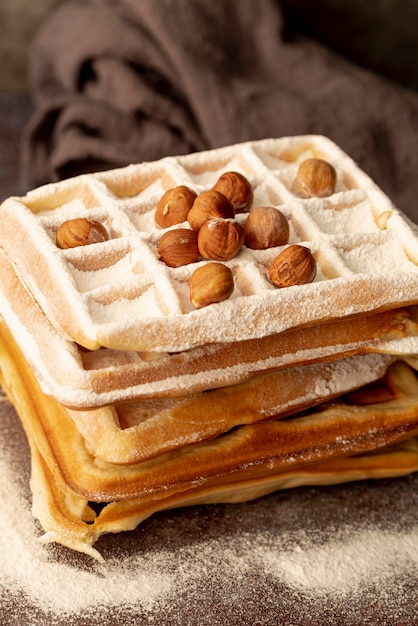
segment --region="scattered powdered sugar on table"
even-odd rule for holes
[[[128,606],[133,600],[148,612],[157,600],[171,591],[174,583],[173,575],[165,574],[163,564],[155,554],[150,562],[146,556],[139,555],[125,564],[110,560],[105,566],[97,566],[94,562],[89,572],[58,561],[54,562],[45,548],[37,539],[39,533],[27,502],[19,496],[19,490],[7,462],[1,457],[0,462],[0,500],[3,505],[0,509],[0,586],[24,593],[43,610],[67,614],[83,612],[94,606],[117,604]]]
[[[290,587],[306,594],[331,594],[342,597],[361,591],[364,586],[372,583],[382,586],[396,574],[409,569],[417,571],[418,563],[418,528],[408,533],[400,534],[367,528],[354,531],[347,531],[335,540],[330,540],[324,545],[316,546],[304,545],[303,541],[289,549],[283,551],[279,543],[273,546],[271,551],[257,550],[259,561],[265,572],[278,578]]]
[[[17,470],[18,462],[13,456],[9,443],[0,432],[0,530],[0,589],[10,604],[23,599],[47,616],[43,621],[26,621],[22,623],[51,624],[97,623],[102,623],[103,611],[112,615],[112,621],[120,610],[124,611],[125,621],[111,622],[116,624],[158,623],[162,612],[167,615],[177,607],[179,622],[168,622],[181,624],[181,599],[194,611],[193,618],[203,610],[204,597],[221,599],[237,607],[247,603],[252,584],[258,593],[272,583],[284,591],[288,590],[312,599],[317,607],[325,597],[342,598],[362,593],[366,587],[390,588],[392,576],[410,571],[416,573],[418,564],[418,525],[398,534],[395,529],[386,530],[366,523],[360,529],[349,526],[318,536],[300,528],[293,530],[287,525],[281,532],[265,523],[260,525],[260,530],[249,531],[235,526],[223,535],[203,535],[197,540],[170,543],[170,532],[176,533],[175,513],[172,523],[166,523],[160,536],[161,548],[150,540],[133,552],[123,548],[116,554],[109,552],[103,565],[78,555],[73,560],[66,549],[46,547],[38,543],[39,529],[31,514],[28,493]],[[214,617],[203,623],[210,624],[223,623]],[[134,616],[132,622],[125,618],[128,613]],[[260,597],[254,596],[254,603],[261,602]],[[137,622],[135,615],[146,621]],[[271,624],[265,619],[260,624]]]

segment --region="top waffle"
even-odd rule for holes
[[[317,135],[257,141],[195,154],[135,165],[107,172],[81,176],[33,190],[23,197],[7,199],[1,207],[0,245],[12,261],[21,279],[52,324],[70,340],[92,350],[101,346],[125,350],[178,352],[207,343],[237,341],[265,336],[295,327],[317,324],[338,318],[418,303],[418,229],[398,210],[375,184],[330,140]],[[154,224],[155,205],[166,190],[177,185],[187,185],[198,193],[213,186],[221,173],[229,170],[241,172],[250,180],[254,193],[254,206],[267,205],[279,207],[290,223],[290,242],[309,246],[319,267],[313,283],[278,290],[267,279],[267,268],[281,249],[251,250],[244,246],[236,257],[224,263],[232,269],[235,281],[234,292],[228,300],[195,310],[188,297],[188,280],[200,262],[172,269],[158,259],[157,247],[162,231]],[[311,156],[331,162],[337,173],[336,193],[326,198],[301,199],[292,190],[297,166]],[[63,250],[55,245],[55,234],[62,221],[86,215],[105,224],[111,234],[110,241]],[[247,215],[241,214],[236,219],[243,222]]]

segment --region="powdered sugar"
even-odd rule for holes
[[[32,516],[27,498],[24,497],[13,468],[15,464],[4,439],[1,442],[0,473],[2,480],[0,484],[0,500],[2,504],[0,511],[0,588],[7,588],[26,595],[43,610],[62,615],[81,614],[93,607],[117,605],[126,606],[135,603],[147,612],[160,597],[168,595],[174,583],[173,575],[165,573],[164,564],[156,554],[151,561],[143,554],[136,555],[126,566],[115,558],[110,558],[104,567],[93,565],[87,569],[75,568],[69,563],[54,559],[54,552],[48,551],[38,540],[39,530]]]
[[[329,594],[340,597],[361,591],[363,586],[372,583],[382,585],[389,581],[397,570],[407,568],[414,572],[418,566],[418,528],[402,535],[366,527],[360,530],[346,529],[336,540],[330,540],[324,545],[316,546],[306,537],[304,542],[299,536],[298,544],[283,552],[280,545],[275,545],[271,551],[260,553],[259,558],[265,572],[280,579],[290,587],[303,593],[316,595]]]

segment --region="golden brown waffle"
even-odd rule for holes
[[[85,175],[31,191],[25,197],[7,199],[1,207],[0,243],[15,266],[22,281],[52,324],[70,340],[90,349],[102,346],[122,350],[177,352],[214,342],[233,342],[262,337],[297,327],[313,325],[334,319],[418,303],[418,244],[417,229],[340,149],[328,139],[316,135],[257,141],[206,152],[137,165],[94,175]],[[211,187],[224,170],[238,170],[248,177],[254,189],[254,205],[278,205],[290,222],[290,243],[301,243],[311,248],[319,268],[314,283],[278,290],[266,279],[267,268],[278,253],[278,248],[258,251],[245,248],[227,263],[235,276],[235,290],[229,300],[194,311],[187,294],[190,275],[196,264],[173,269],[158,260],[157,245],[161,232],[154,224],[155,205],[166,189],[184,183],[198,192]],[[293,192],[293,183],[299,163],[309,157],[321,157],[331,162],[337,171],[336,193],[326,198],[300,198]],[[55,245],[54,237],[59,225],[67,219],[86,215],[105,224],[111,233],[111,240],[85,247],[62,250]]]
[[[133,530],[143,521],[158,511],[204,504],[245,502],[267,495],[277,490],[307,486],[336,485],[353,481],[403,476],[418,471],[418,439],[413,437],[405,441],[368,453],[347,457],[339,457],[311,464],[307,466],[275,472],[263,477],[249,478],[211,486],[207,484],[202,487],[196,485],[191,491],[164,497],[146,499],[142,498],[111,502],[102,509],[72,491],[59,474],[52,472],[35,448],[32,454],[32,468],[33,514],[40,522],[45,532],[40,539],[45,543],[55,542],[102,560],[101,555],[93,546],[102,534]]]
[[[251,499],[280,488],[306,484],[330,484],[363,478],[400,475],[418,470],[418,447],[413,437],[418,434],[418,382],[415,372],[400,360],[391,365],[381,386],[350,395],[288,419],[242,426],[208,442],[188,446],[144,462],[121,467],[93,457],[65,408],[42,392],[30,368],[3,323],[0,339],[1,382],[18,411],[30,443],[32,458],[32,488],[34,496],[34,511],[46,532],[44,541],[55,541],[98,557],[92,545],[102,533],[131,529],[157,510],[208,502],[237,501]],[[92,503],[105,504],[97,516]]]
[[[136,463],[198,442],[212,439],[244,424],[250,424],[274,418],[282,418],[335,397],[382,376],[394,358],[389,355],[368,355],[347,358],[324,364],[316,364],[290,368],[257,376],[246,382],[211,391],[180,400],[142,400],[83,411],[67,409],[89,450],[93,455],[112,463],[127,464]]]
[[[219,343],[179,353],[140,353],[133,351],[117,351],[105,348],[94,351],[87,351],[59,334],[21,283],[10,261],[0,249],[0,310],[16,341],[36,374],[43,390],[65,405],[77,409],[87,409],[136,399],[153,398],[146,410],[151,414],[172,405],[170,398],[180,398],[209,389],[237,384],[261,372],[275,370],[308,363],[326,362],[357,354],[378,353],[411,355],[418,352],[418,327],[415,309],[387,311],[321,325],[287,331],[262,338],[227,344]],[[102,417],[113,432],[118,419],[106,408]],[[332,368],[314,369],[320,379],[325,373],[329,378]],[[346,378],[345,385],[353,384],[353,369],[349,378],[347,369],[342,375]],[[300,388],[302,403],[306,401],[307,393]],[[366,371],[363,366],[357,373],[363,377]],[[122,448],[124,451],[129,444],[126,436]],[[312,402],[319,397],[313,393]],[[289,379],[289,375],[283,373],[282,377]]]

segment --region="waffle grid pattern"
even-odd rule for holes
[[[411,303],[418,299],[418,239],[416,229],[358,167],[335,144],[322,137],[306,136],[258,141],[201,153],[131,166],[110,172],[82,176],[35,190],[23,197],[6,201],[1,209],[6,221],[13,212],[13,237],[6,228],[0,242],[18,269],[21,278],[54,325],[71,340],[91,349],[103,346],[119,349],[179,351],[214,341],[236,341],[281,331],[291,326],[310,324],[370,310]],[[223,171],[238,170],[250,179],[254,192],[254,206],[276,205],[290,221],[290,242],[309,246],[316,259],[319,271],[313,284],[279,290],[268,282],[267,269],[281,248],[253,251],[243,247],[238,256],[227,262],[234,274],[236,288],[229,301],[194,311],[188,296],[188,283],[191,274],[200,263],[173,269],[158,260],[157,247],[162,231],[154,224],[154,212],[158,200],[168,188],[185,183],[198,193],[212,186]],[[292,192],[292,185],[298,164],[309,157],[326,158],[337,170],[337,191],[329,198],[300,199]],[[60,251],[55,245],[55,233],[62,221],[87,215],[106,224],[111,236],[108,242]],[[40,270],[32,272],[32,262],[38,262]],[[236,216],[241,223],[247,218],[244,214]],[[25,242],[25,250],[17,244]]]

